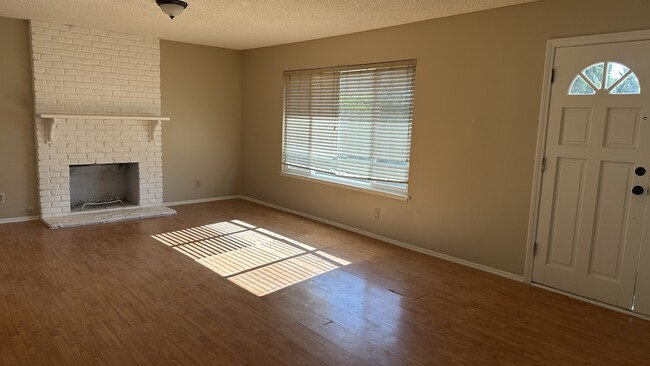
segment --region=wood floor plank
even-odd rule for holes
[[[551,292],[410,251],[337,228],[239,199],[176,207],[178,216],[65,229],[51,231],[38,221],[0,225],[0,364],[5,365],[402,365],[647,365],[650,358],[650,323]]]

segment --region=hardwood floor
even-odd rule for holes
[[[50,231],[40,222],[0,225],[0,365],[219,365],[242,364],[267,365],[389,365],[481,365],[490,364],[513,365],[536,364],[563,365],[650,365],[650,322],[608,310],[533,287],[423,255],[296,216],[240,200],[176,206],[178,216]]]

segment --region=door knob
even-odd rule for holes
[[[635,169],[635,173],[637,176],[641,176],[645,175],[646,171],[647,170],[643,167],[638,167]]]
[[[640,195],[644,193],[644,188],[641,186],[637,185],[632,188],[632,193],[635,195]]]

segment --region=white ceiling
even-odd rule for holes
[[[0,16],[22,19],[32,19],[146,35],[168,40],[236,49],[246,49],[327,37],[453,15],[530,2],[538,0],[186,0],[189,4],[185,12],[172,21],[159,9],[154,0],[0,0]]]

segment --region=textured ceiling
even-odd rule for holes
[[[189,5],[185,12],[172,21],[159,9],[154,0],[0,0],[0,16],[22,19],[32,19],[146,35],[168,40],[238,49],[246,49],[320,38],[408,23],[453,15],[530,2],[538,0],[186,0]]]

